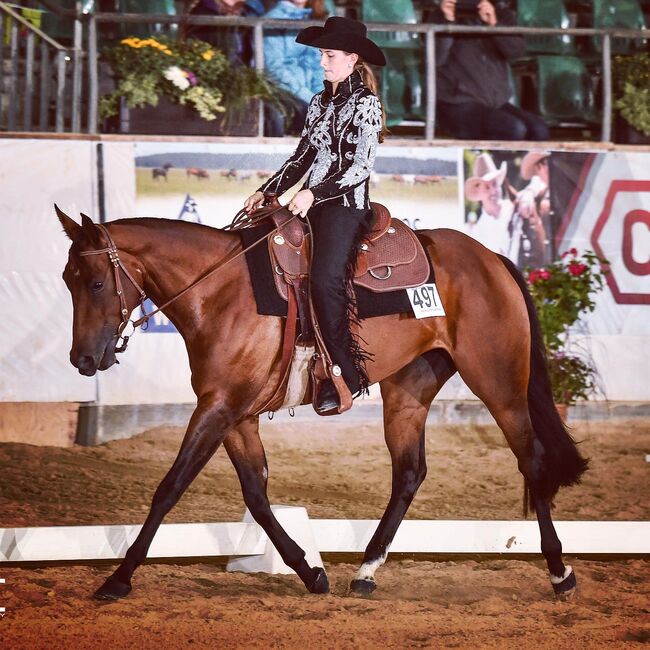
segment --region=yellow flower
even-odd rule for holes
[[[203,57],[206,61],[210,61],[213,57],[215,52],[211,49],[209,49],[202,53],[202,59]]]

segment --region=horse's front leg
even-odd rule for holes
[[[374,575],[376,571],[385,561],[389,547],[412,500],[426,475],[426,468],[424,428],[430,404],[441,387],[456,371],[450,358],[445,352],[436,349],[413,361],[403,369],[380,383],[383,401],[385,438],[392,459],[392,491],[390,500],[377,528],[366,549],[361,567],[351,585],[351,591],[363,595],[370,594],[376,587]]]
[[[255,520],[264,530],[286,564],[295,571],[311,593],[328,593],[329,583],[324,569],[320,567],[310,567],[305,559],[305,552],[285,531],[274,516],[267,495],[268,468],[263,446],[259,436],[259,417],[251,417],[239,423],[234,430],[229,433],[224,442],[226,450],[238,474],[245,503]]]
[[[124,559],[118,568],[95,593],[96,598],[104,600],[112,600],[126,596],[131,591],[131,579],[135,570],[145,559],[150,545],[161,522],[216,451],[237,418],[232,408],[227,407],[219,396],[209,395],[199,399],[198,405],[191,418],[177,458],[171,468],[158,487],[153,497],[151,509],[141,530],[136,539],[127,552]]]

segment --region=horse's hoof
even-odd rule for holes
[[[127,596],[130,592],[132,587],[130,583],[124,583],[113,575],[111,575],[99,589],[94,594],[94,598],[98,600],[109,601],[113,601]]]
[[[351,583],[350,588],[351,592],[360,595],[365,596],[369,596],[376,588],[376,583],[374,580],[366,579],[354,579]]]
[[[557,599],[565,601],[571,599],[575,594],[577,586],[577,582],[575,574],[571,567],[569,567],[570,572],[559,582],[552,581],[553,590]]]
[[[308,590],[312,593],[317,594],[324,594],[329,593],[329,583],[326,572],[322,567],[317,567],[313,569],[314,573],[314,579],[311,584],[307,586]]]

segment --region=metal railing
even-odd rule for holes
[[[255,67],[260,71],[264,70],[263,36],[265,30],[278,29],[298,30],[308,26],[322,24],[316,21],[271,20],[264,18],[251,18],[204,16],[100,13],[90,14],[76,13],[73,50],[69,52],[30,25],[22,18],[10,10],[4,2],[0,2],[0,10],[11,13],[13,19],[28,25],[30,32],[36,34],[66,56],[71,56],[73,61],[73,82],[71,131],[80,131],[80,116],[82,101],[81,67],[83,53],[81,49],[83,28],[87,31],[88,90],[87,95],[87,132],[93,134],[98,132],[99,119],[98,112],[99,88],[98,59],[98,24],[109,23],[124,25],[145,25],[150,24],[186,26],[239,27],[252,29]],[[650,38],[650,30],[568,28],[496,27],[426,24],[368,23],[368,30],[372,32],[398,32],[424,35],[425,95],[424,136],[428,141],[435,137],[436,74],[435,61],[435,40],[437,35],[462,33],[485,34],[512,34],[524,36],[572,36],[595,37],[601,40],[602,96],[601,140],[608,143],[611,139],[612,105],[611,43],[612,37],[620,37],[629,39]],[[259,106],[258,137],[263,135],[263,106]],[[57,130],[61,127],[57,93]],[[58,82],[65,84],[65,75],[59,75]]]
[[[58,132],[65,131],[67,63],[72,62],[72,82],[70,108],[70,131],[77,132],[81,131],[82,62],[82,22],[75,13],[74,45],[72,49],[65,47],[36,27],[7,3],[0,1],[0,126],[5,125],[8,131],[47,131],[53,129]],[[6,90],[7,102],[6,115],[3,114],[2,90]],[[52,101],[54,105],[54,120],[49,115]],[[23,43],[19,39],[21,29],[25,34]],[[9,34],[9,45],[5,46],[5,34]],[[38,116],[34,116],[36,99]],[[10,71],[6,75],[7,64]]]

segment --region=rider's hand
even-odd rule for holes
[[[249,213],[262,206],[265,199],[264,195],[261,191],[257,191],[245,200],[244,207],[247,213]]]
[[[292,198],[287,207],[292,214],[299,215],[304,218],[314,202],[314,196],[310,189],[304,189],[306,190],[301,190]]]
[[[442,0],[440,8],[444,16],[447,20],[451,22],[455,22],[455,10],[456,0]]]
[[[485,23],[489,26],[495,26],[497,23],[496,11],[494,5],[488,0],[481,0],[478,6],[478,14],[481,21]]]

